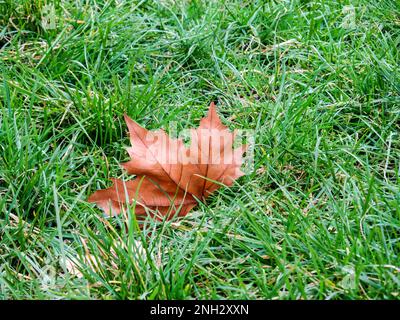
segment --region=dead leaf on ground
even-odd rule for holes
[[[245,144],[235,149],[233,147],[236,131],[231,132],[221,121],[216,111],[216,106],[212,102],[207,116],[200,121],[200,126],[196,129],[191,129],[191,146],[187,148],[181,138],[175,139],[168,136],[164,130],[149,131],[142,127],[125,114],[125,120],[128,126],[130,140],[132,147],[126,149],[132,159],[121,166],[131,175],[136,175],[135,179],[127,181],[113,179],[113,187],[97,191],[90,196],[88,201],[95,203],[104,210],[106,214],[117,215],[126,210],[126,205],[134,203],[134,210],[137,217],[143,217],[150,215],[159,219],[165,217],[169,219],[176,215],[185,216],[199,201],[204,201],[208,196],[222,186],[231,186],[236,179],[244,174],[240,169],[242,162],[242,156],[246,149]]]

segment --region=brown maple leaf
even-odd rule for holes
[[[166,215],[168,219],[175,215],[184,216],[196,205],[198,200],[203,201],[213,192],[223,185],[229,186],[244,173],[240,169],[242,162],[242,156],[246,148],[245,144],[234,149],[233,144],[236,132],[230,132],[227,127],[223,125],[216,111],[215,104],[211,103],[207,117],[202,119],[198,128],[191,130],[191,144],[189,148],[185,147],[182,139],[172,139],[163,130],[149,131],[142,127],[125,115],[132,147],[126,149],[132,159],[122,165],[130,175],[136,175],[135,179],[127,181],[112,179],[114,183],[111,188],[95,191],[87,201],[95,203],[107,213],[113,215],[118,214],[126,208],[126,204],[135,203],[134,208],[136,216],[153,215],[160,219]]]

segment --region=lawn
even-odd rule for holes
[[[352,1],[286,1],[192,0],[180,1],[68,0],[45,4],[44,0],[1,0],[0,5],[0,299],[400,299],[400,2],[396,0]],[[100,209],[86,200],[93,191],[111,186],[110,177],[131,178],[118,165],[130,158],[124,147],[129,145],[124,113],[149,130],[166,129],[174,122],[178,131],[198,126],[211,101],[216,102],[222,121],[231,129],[252,130],[255,139],[253,167],[230,188],[221,188],[204,203],[200,203],[186,217],[161,223],[148,219],[146,232],[140,230],[132,214],[106,219]]]

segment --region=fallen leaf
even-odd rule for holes
[[[127,173],[136,176],[134,180],[124,181],[112,178],[113,186],[109,188],[97,191],[90,196],[88,201],[96,204],[108,214],[115,215],[125,211],[127,204],[134,204],[135,216],[142,217],[148,215],[161,219],[165,217],[170,218],[176,215],[185,216],[199,201],[204,201],[209,195],[222,186],[231,186],[235,180],[244,174],[240,169],[242,162],[242,156],[246,149],[245,144],[233,149],[236,132],[231,132],[221,121],[216,111],[216,106],[212,102],[207,116],[200,121],[200,127],[191,130],[191,145],[187,148],[181,138],[177,139],[171,138],[163,130],[149,131],[142,127],[125,114],[125,120],[128,126],[131,145],[127,150],[132,160],[122,164]]]

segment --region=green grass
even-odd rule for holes
[[[352,299],[399,299],[400,290],[400,2],[396,0],[354,1],[199,1],[107,1],[99,0],[55,2],[56,29],[44,29],[40,23],[45,1],[2,0],[0,7],[0,298],[5,299]],[[149,221],[147,234],[140,232],[132,216],[104,220],[100,210],[85,200],[93,191],[112,185],[108,178],[126,176],[117,164],[129,158],[124,148],[129,142],[123,116],[124,111],[148,129],[167,128],[170,122],[177,121],[178,131],[197,126],[211,101],[216,101],[223,122],[233,128],[254,130],[256,136],[254,172],[243,177],[231,188],[220,189],[204,204],[199,204],[185,219],[158,225]],[[83,277],[68,272],[65,262],[75,258]],[[93,267],[84,259],[88,252],[99,267]]]

